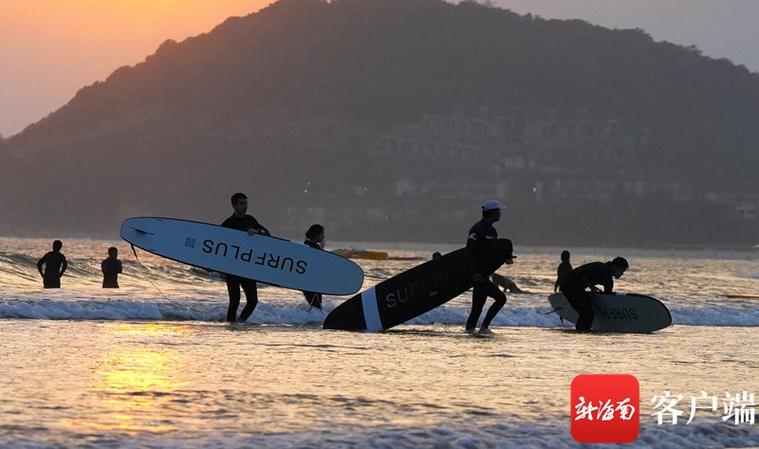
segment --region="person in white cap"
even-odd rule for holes
[[[490,279],[491,273],[474,272],[473,280],[472,308],[466,324],[466,332],[474,333],[487,297],[491,297],[496,301],[488,310],[478,333],[485,336],[493,333],[488,329],[491,322],[506,302],[506,296]],[[476,262],[482,247],[487,240],[497,240],[497,232],[493,224],[500,220],[502,206],[495,200],[489,200],[482,204],[482,219],[473,225],[469,232],[466,246],[470,260],[471,266],[477,266]]]

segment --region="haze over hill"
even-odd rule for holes
[[[228,20],[209,33],[179,43],[168,41],[142,64],[118,69],[105,81],[82,89],[69,104],[0,145],[0,229],[5,233],[116,234],[119,221],[126,216],[156,214],[219,222],[228,212],[228,195],[237,190],[250,193],[253,213],[270,228],[295,238],[313,221],[323,221],[333,239],[459,240],[477,217],[480,200],[495,196],[512,206],[500,229],[519,242],[577,244],[757,243],[759,183],[754,171],[759,161],[759,77],[727,61],[706,58],[693,49],[655,42],[641,30],[613,31],[579,21],[544,20],[470,3],[454,5],[437,0],[345,0],[332,2],[283,0],[252,15]]]

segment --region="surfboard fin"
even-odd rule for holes
[[[142,234],[151,235],[155,235],[154,233],[137,228],[133,227],[129,227],[138,233]]]

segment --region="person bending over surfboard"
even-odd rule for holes
[[[488,310],[479,331],[480,335],[490,335],[489,325],[506,302],[506,296],[490,279],[491,273],[474,272],[473,279],[472,308],[466,324],[466,332],[474,333],[483,308],[488,297],[492,297],[496,301]],[[470,266],[477,267],[479,255],[483,246],[489,240],[497,239],[497,231],[492,225],[500,219],[502,206],[496,200],[489,200],[482,204],[482,219],[471,227],[466,246],[467,250],[467,256]],[[507,264],[513,262],[508,259]]]
[[[55,240],[52,246],[52,250],[39,259],[37,266],[39,272],[43,279],[43,284],[44,288],[60,288],[60,280],[67,268],[67,261],[65,255],[61,251],[63,245],[60,240]]]
[[[239,317],[239,321],[245,322],[253,312],[258,302],[257,293],[257,286],[255,281],[227,274],[226,281],[229,297],[229,305],[226,318],[226,321],[231,322],[237,321],[236,313],[241,299],[240,288],[242,287],[246,297],[246,304]],[[226,219],[221,225],[223,227],[244,231],[251,235],[257,234],[270,235],[269,231],[263,226],[252,216],[246,214],[248,205],[248,200],[246,195],[242,193],[236,193],[231,196],[231,201],[234,211],[233,215]]]
[[[319,224],[313,224],[307,231],[304,243],[309,246],[316,249],[323,249],[325,238],[325,230],[323,226]],[[318,309],[322,309],[322,297],[321,293],[302,291],[307,302],[310,306]]]
[[[613,293],[614,278],[619,279],[629,267],[628,261],[622,257],[617,257],[611,261],[605,263],[601,262],[594,262],[583,265],[573,270],[567,274],[560,284],[560,289],[570,304],[579,314],[576,324],[576,331],[590,331],[594,316],[591,299],[591,294],[600,292],[596,285],[602,285],[605,293]],[[590,293],[585,289],[590,288]]]

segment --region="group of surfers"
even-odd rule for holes
[[[592,262],[573,269],[571,265],[569,251],[562,251],[561,263],[558,267],[554,291],[561,291],[579,315],[576,324],[577,331],[590,331],[594,316],[590,295],[600,291],[598,286],[602,286],[605,293],[613,292],[614,280],[620,278],[629,267],[627,260],[619,256],[608,262]],[[472,301],[471,310],[465,325],[465,332],[482,335],[491,335],[490,324],[506,303],[506,295],[498,286],[510,291],[521,292],[512,281],[496,273],[475,271],[472,277]],[[494,224],[500,220],[503,207],[497,200],[488,200],[481,205],[481,219],[471,227],[466,241],[467,257],[471,266],[477,267],[487,241],[499,238]],[[229,303],[226,316],[227,322],[245,322],[252,314],[258,304],[257,281],[232,275],[225,275]],[[247,214],[248,198],[244,193],[235,193],[230,197],[233,213],[220,226],[246,232],[250,235],[260,234],[270,235],[269,231],[251,215]],[[61,250],[63,245],[59,239],[53,242],[53,250],[42,257],[36,264],[45,288],[60,288],[60,278],[67,269],[67,261]],[[118,288],[118,274],[123,271],[115,246],[108,249],[108,256],[101,264],[104,288]],[[324,249],[325,230],[322,225],[314,224],[307,231],[304,243],[313,248]],[[322,299],[321,293],[305,291],[304,296],[310,307],[321,309]],[[477,331],[477,325],[488,297],[494,299]],[[245,293],[246,303],[238,318],[237,313],[241,298],[241,289]],[[509,256],[505,264],[513,264],[513,259]]]

